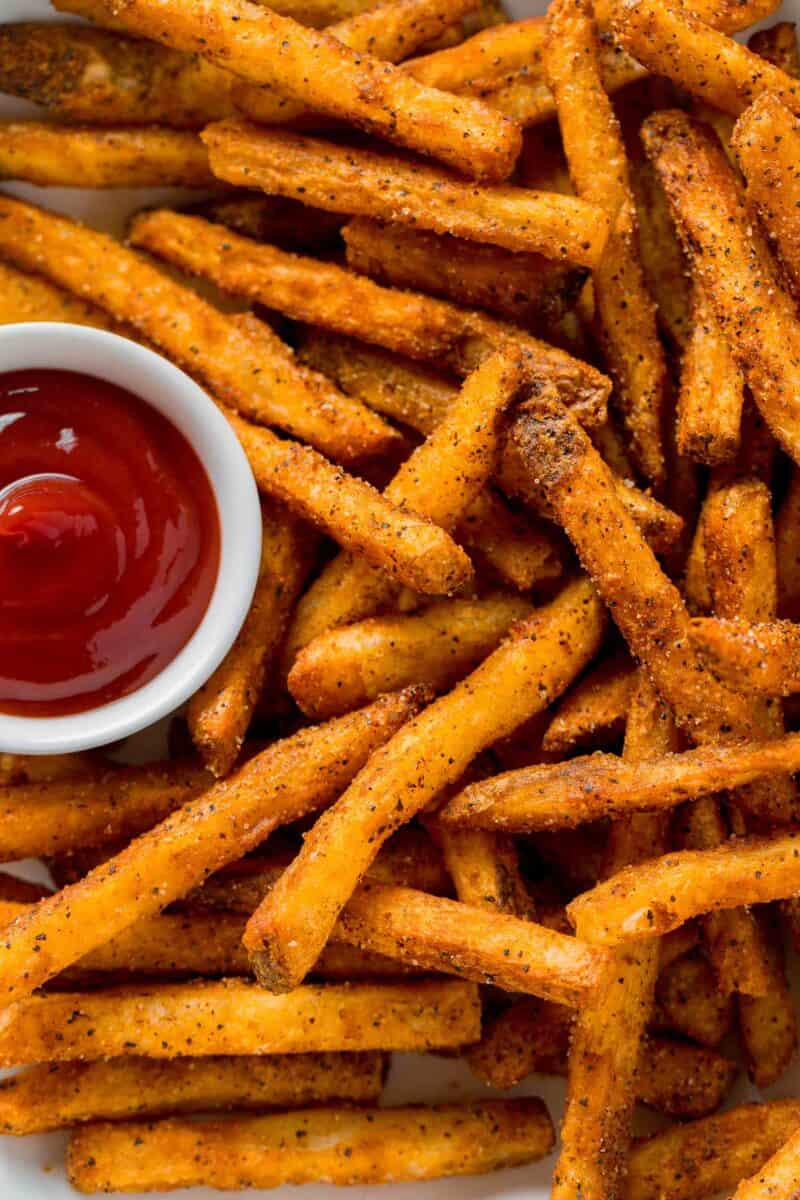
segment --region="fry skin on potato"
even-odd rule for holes
[[[316,1182],[361,1185],[474,1174],[535,1161],[550,1152],[555,1136],[545,1105],[535,1097],[424,1107],[368,1109],[322,1108],[256,1118],[236,1118],[201,1125],[175,1119],[149,1124],[98,1125],[74,1133],[68,1152],[68,1173],[71,1181],[81,1192],[163,1190],[203,1184],[218,1188],[263,1187]]]
[[[303,1054],[284,1056],[181,1058],[170,1060],[131,1058],[34,1066],[0,1083],[0,1132],[17,1136],[53,1130],[91,1121],[229,1109],[238,1110],[293,1107],[339,1100],[361,1103],[377,1100],[383,1088],[385,1057],[379,1052]]]
[[[128,31],[189,53],[198,53],[250,83],[270,86],[285,92],[311,110],[342,119],[372,133],[442,161],[474,179],[501,180],[510,174],[520,149],[521,135],[517,125],[472,98],[460,98],[424,87],[407,74],[368,55],[354,51],[325,32],[316,32],[266,7],[255,7],[242,0],[203,0],[189,12],[179,0],[126,0],[113,6],[113,20]],[[63,1],[60,8],[70,10],[69,0]]]
[[[7,1003],[25,995],[139,919],[153,915],[200,884],[210,874],[256,847],[273,829],[333,800],[366,762],[373,750],[402,724],[425,698],[419,688],[384,698],[367,709],[277,742],[247,763],[229,779],[220,782],[146,834],[78,882],[37,905],[5,930],[0,947],[0,993]]]
[[[695,286],[692,291],[690,326],[682,358],[677,420],[676,441],[678,450],[694,460],[712,466],[732,461],[740,446],[742,411],[744,400],[744,380],[738,367],[711,311],[702,288]]]
[[[455,1047],[476,1039],[480,1018],[476,986],[462,981],[426,981],[306,986],[285,997],[274,997],[253,982],[231,979],[214,982],[170,983],[78,993],[50,993],[29,998],[7,1008],[0,1018],[0,1061],[6,1066],[138,1055],[164,1059],[186,1056],[301,1053],[341,1050],[427,1049]]]
[[[800,631],[794,621],[773,621],[752,624],[742,619],[698,618],[692,621],[691,634],[692,640],[716,674],[741,689],[748,689],[766,697],[789,696],[800,691]]]
[[[592,589],[585,580],[568,585],[555,601],[515,628],[504,643],[452,691],[430,705],[423,719],[412,721],[403,735],[390,741],[385,753],[377,754],[322,821],[316,823],[293,862],[252,919],[253,936],[245,937],[249,949],[258,955],[259,977],[277,990],[288,990],[312,968],[340,913],[388,836],[426,806],[444,787],[455,782],[478,753],[548,706],[595,654],[604,631],[604,615]],[[455,726],[465,731],[457,745],[448,734]]]
[[[153,126],[142,128],[116,128],[68,127],[30,121],[0,122],[0,179],[19,180],[46,187],[124,188],[176,186],[206,189],[214,184],[214,177],[208,164],[208,155],[200,139],[193,132]]]
[[[558,704],[542,740],[542,750],[557,754],[616,741],[623,732],[634,685],[634,670],[629,660],[621,657],[612,657],[599,665],[576,684]]]
[[[215,175],[237,186],[260,187],[264,192],[298,198],[327,210],[410,224],[480,242],[488,242],[511,251],[542,253],[553,259],[590,267],[596,264],[606,242],[609,221],[595,205],[571,197],[504,186],[478,188],[445,171],[396,156],[236,120],[229,120],[207,126],[202,135]]]
[[[765,1196],[771,1197],[775,1200],[792,1200],[792,1196],[796,1194],[797,1182],[800,1177],[800,1131],[793,1134],[785,1144],[754,1176],[740,1184],[733,1196],[732,1200],[759,1200]]]

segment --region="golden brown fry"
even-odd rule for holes
[[[665,359],[656,326],[656,310],[647,288],[639,252],[636,213],[624,143],[611,103],[603,87],[599,67],[599,45],[591,0],[555,0],[548,10],[548,38],[544,50],[544,67],[556,100],[557,113],[570,173],[578,195],[605,211],[611,232],[602,256],[591,265],[595,304],[606,360],[617,385],[616,397],[629,438],[632,456],[645,478],[658,485],[665,480],[665,466],[661,427],[666,378]]]
[[[242,745],[264,682],[266,672],[280,646],[290,615],[312,563],[316,541],[309,528],[289,515],[280,505],[262,503],[263,524],[260,574],[249,613],[233,646],[212,676],[191,699],[187,711],[187,721],[193,741],[210,770],[217,776],[225,775],[232,767]]]
[[[754,53],[778,67],[793,78],[800,78],[800,52],[795,24],[789,22],[779,22],[772,26],[759,30],[751,35],[748,40],[748,46]]]
[[[327,33],[318,33],[266,7],[256,8],[242,0],[204,0],[189,13],[179,0],[126,0],[113,6],[114,21],[129,31],[189,53],[197,53],[253,84],[270,86],[285,92],[309,109],[337,118],[442,161],[469,176],[491,180],[505,179],[511,172],[520,148],[520,131],[515,125],[477,101],[425,88],[405,72],[349,48]],[[69,10],[69,0],[60,5]]]
[[[510,251],[543,253],[551,258],[587,266],[596,264],[607,239],[608,221],[596,205],[553,193],[536,192],[505,185],[480,189],[440,169],[364,148],[354,147],[240,121],[230,120],[208,126],[202,134],[215,175],[237,186],[259,187],[267,193],[296,197],[327,210],[394,221],[503,247]]]
[[[0,1059],[4,1066],[138,1055],[166,1059],[188,1055],[303,1053],[337,1050],[416,1049],[457,1046],[474,1039],[479,1029],[478,995],[474,985],[458,981],[310,986],[296,989],[291,996],[276,998],[251,982],[233,979],[216,982],[194,982],[78,993],[52,993],[29,998],[7,1008],[0,1019]]]
[[[497,647],[514,622],[531,615],[531,604],[519,597],[496,594],[473,600],[451,600],[430,607],[418,614],[378,617],[330,630],[317,636],[300,651],[288,676],[288,688],[301,709],[316,720],[347,711],[408,683],[424,682],[439,692],[445,692]]]
[[[759,947],[766,960],[767,987],[764,995],[740,994],[737,998],[740,1038],[749,1076],[757,1088],[763,1089],[772,1085],[783,1075],[794,1058],[798,1041],[797,1017],[794,1000],[787,979],[784,951],[780,932],[768,913],[760,912],[756,914],[756,927],[760,937]]]
[[[457,45],[408,61],[403,68],[424,84],[447,91],[457,92],[482,91],[487,85],[503,83],[505,77],[527,66],[532,71],[539,65],[546,33],[544,20],[540,15],[524,20],[497,25],[481,31]]]
[[[676,439],[678,451],[697,461],[714,466],[734,459],[739,449],[744,398],[744,379],[721,333],[702,289],[695,286],[692,292],[690,325],[682,359]]]
[[[470,550],[472,555],[490,576],[520,591],[527,592],[538,585],[545,585],[559,579],[563,572],[562,547],[551,529],[531,516],[511,509],[494,489],[488,487],[470,504],[454,531],[456,540]]]
[[[164,1190],[203,1184],[218,1188],[273,1187],[286,1183],[322,1182],[360,1185],[469,1175],[533,1162],[549,1153],[555,1136],[544,1104],[535,1097],[426,1107],[369,1109],[321,1108],[257,1118],[239,1118],[199,1125],[175,1119],[149,1124],[98,1125],[73,1134],[68,1153],[68,1172],[72,1183],[82,1192]]]
[[[236,322],[111,238],[63,217],[4,195],[0,199],[0,252],[24,269],[34,270],[103,308],[119,321],[124,321],[215,390],[221,400],[248,415],[304,437],[335,458],[349,460],[390,448],[399,435],[365,408],[339,393],[327,380],[294,363],[289,349],[260,321],[251,327]]]
[[[372,752],[406,720],[423,699],[419,689],[384,698],[365,710],[277,742],[251,760],[232,777],[213,786],[201,800],[193,801],[79,882],[44,901],[6,930],[0,948],[0,995],[7,1004],[31,991],[144,916],[151,916],[196,887],[213,872],[256,847],[275,828],[330,802],[366,762]]]
[[[631,1154],[627,1200],[650,1200],[657,1194],[660,1200],[710,1200],[721,1191],[728,1192],[779,1149],[800,1125],[800,1103],[795,1100],[785,1099],[738,1106],[722,1114],[684,1125],[678,1125],[639,1144]]]
[[[690,312],[691,292],[686,270],[686,264],[663,189],[651,164],[646,160],[635,160],[630,164],[631,184],[635,201],[639,233],[639,250],[647,286],[656,303],[657,319],[670,338],[674,346],[680,348],[684,346],[690,330]]]
[[[792,621],[774,621],[754,625],[742,620],[711,618],[699,618],[692,622],[691,632],[692,640],[717,675],[741,688],[751,690],[763,696],[788,696],[800,691],[800,628]]]
[[[568,908],[569,916],[584,938],[597,944],[612,945],[658,935],[704,913],[743,905],[767,903],[792,896],[800,890],[800,844],[797,833],[790,833],[767,838],[739,838],[712,850],[676,852],[624,870],[572,901]]]
[[[259,193],[242,193],[238,191],[215,199],[211,199],[189,207],[186,211],[222,225],[256,241],[273,242],[287,248],[308,251],[326,247],[337,239],[343,220],[337,216],[282,197],[269,197]]]
[[[0,1083],[0,1132],[18,1136],[52,1130],[90,1121],[232,1109],[236,1110],[282,1108],[341,1100],[359,1103],[377,1100],[383,1087],[385,1059],[381,1052],[300,1054],[285,1056],[181,1058],[172,1060],[133,1058],[32,1067]]]
[[[75,323],[115,331],[115,323],[101,310],[40,278],[18,271],[4,262],[0,262],[0,324],[4,325],[27,321]]]
[[[731,1200],[762,1200],[767,1196],[775,1200],[790,1200],[797,1195],[797,1185],[800,1178],[800,1131],[796,1131],[789,1139],[754,1176],[740,1184]]]
[[[88,774],[97,769],[103,761],[91,751],[58,754],[32,755],[19,755],[0,752],[0,781],[3,785],[22,783],[33,783],[64,780]]]
[[[422,820],[441,850],[458,899],[461,903],[492,913],[500,913],[531,921],[535,920],[535,903],[521,872],[518,851],[512,839],[482,831],[449,829],[442,826],[435,815],[423,815]]]
[[[431,706],[371,762],[323,820],[316,823],[299,854],[252,920],[252,936],[246,937],[249,948],[259,953],[259,973],[274,988],[288,989],[310,969],[336,923],[339,913],[389,835],[427,805],[444,787],[455,782],[478,753],[545,708],[561,692],[597,651],[604,629],[604,615],[592,588],[585,580],[568,585],[555,601],[515,628],[509,637],[478,669]],[[464,730],[456,744],[451,737],[452,728]]]
[[[0,122],[0,179],[24,181],[42,186],[97,188],[128,188],[174,186],[205,188],[213,186],[214,180],[203,144],[195,133],[163,127],[97,129],[90,126],[68,127],[31,121]]]
[[[656,987],[656,1001],[653,1023],[658,1028],[665,1028],[709,1048],[717,1047],[730,1032],[734,1022],[733,996],[719,990],[715,973],[707,959],[695,951],[674,961],[661,970]]]
[[[620,656],[615,656],[606,660],[580,680],[556,707],[551,721],[542,739],[542,749],[548,752],[560,754],[576,749],[598,746],[616,741],[623,733],[634,684],[634,670],[629,660]]]
[[[363,11],[371,6],[371,0],[276,0],[271,7],[277,12],[291,17],[313,28],[322,28]],[[108,0],[52,0],[53,6],[57,11],[74,13],[98,24],[103,28],[125,32],[124,20],[116,17],[109,9]],[[260,4],[262,0],[254,0]]]

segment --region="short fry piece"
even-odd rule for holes
[[[560,702],[542,739],[542,749],[549,753],[562,754],[571,750],[599,745],[618,739],[623,733],[634,684],[634,670],[629,660],[615,657],[607,660],[580,680]]]
[[[532,1098],[440,1106],[387,1109],[314,1109],[258,1118],[239,1118],[199,1125],[175,1119],[152,1124],[100,1125],[74,1133],[67,1156],[70,1180],[81,1192],[165,1190],[200,1184],[229,1190],[244,1187],[270,1188],[289,1183],[373,1184],[476,1174],[535,1161],[550,1152],[554,1138],[552,1124],[542,1101]]]
[[[35,1066],[0,1083],[0,1132],[20,1136],[57,1129],[91,1121],[232,1109],[284,1108],[340,1100],[364,1103],[378,1098],[382,1089],[385,1058],[380,1052],[367,1051],[359,1053],[300,1054],[287,1056],[181,1058],[170,1060],[130,1058]]]
[[[790,1200],[797,1195],[797,1188],[800,1177],[800,1131],[794,1133],[781,1149],[751,1178],[741,1183],[734,1194],[731,1200],[762,1200],[766,1195],[775,1200]]]
[[[713,466],[734,460],[740,444],[744,385],[743,377],[722,335],[701,288],[695,287],[692,294],[691,322],[681,364],[681,370],[676,439],[678,450],[696,461]]]

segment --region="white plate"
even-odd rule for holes
[[[449,1200],[457,1193],[461,1200],[547,1200],[554,1158],[535,1165],[482,1176],[430,1182],[344,1189],[321,1185],[307,1185],[301,1192],[288,1186],[268,1192],[249,1192],[249,1196],[269,1196],[279,1200],[344,1200],[349,1195],[364,1200]],[[490,1093],[457,1061],[410,1055],[396,1055],[385,1097],[385,1103],[429,1102],[480,1098],[489,1095],[541,1095],[557,1122],[560,1117],[565,1089],[559,1080],[540,1079],[506,1093]],[[73,1200],[76,1195],[63,1173],[64,1134],[0,1140],[0,1197],[4,1200]],[[93,192],[68,189],[42,189],[27,185],[7,184],[5,190],[85,220],[94,226],[120,235],[128,215],[141,206],[169,202],[182,195],[171,189]],[[62,19],[50,9],[48,0],[0,0],[0,22]],[[0,118],[41,116],[41,110],[32,105],[0,95]],[[800,1068],[798,1064],[767,1094],[771,1097],[800,1095]],[[544,11],[546,0],[506,0],[515,17],[529,16]],[[786,0],[781,9],[763,24],[770,25],[780,18],[800,21],[800,0]],[[756,1092],[741,1080],[729,1102],[735,1103],[756,1098]],[[221,1194],[209,1189],[193,1189],[175,1193],[199,1200],[212,1200]],[[131,747],[131,757],[142,747]]]

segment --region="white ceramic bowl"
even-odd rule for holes
[[[34,323],[0,327],[0,372],[37,368],[64,369],[91,375],[132,391],[164,416],[186,437],[206,470],[216,500],[220,525],[220,559],[217,579],[206,613],[188,643],[158,675],[130,694],[94,709],[62,717],[23,717],[0,714],[0,752],[35,754],[63,753],[104,745],[142,730],[182,705],[215,670],[236,638],[251,602],[259,568],[261,539],[261,516],[256,486],[246,458],[230,426],[208,395],[180,369],[150,350],[115,334],[82,326]]]

